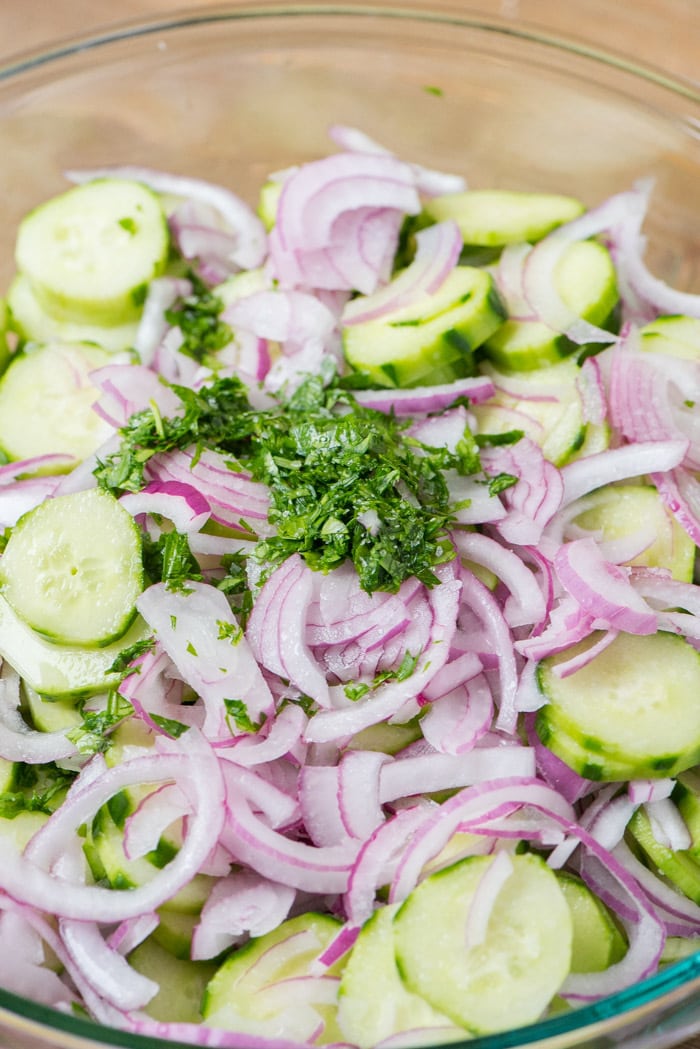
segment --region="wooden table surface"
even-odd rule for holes
[[[522,19],[532,24],[628,55],[635,59],[700,83],[700,0],[472,0],[439,0],[439,7]],[[188,3],[179,3],[175,0],[67,0],[0,0],[0,61],[14,54],[41,47],[61,39],[94,32],[114,24],[141,17],[157,18],[179,9],[202,9],[215,6],[214,0],[192,0]],[[683,1044],[683,1049],[700,1049],[700,1036]],[[409,0],[400,5],[406,7],[421,0]]]

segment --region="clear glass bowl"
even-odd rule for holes
[[[266,173],[330,151],[326,129],[333,121],[356,125],[406,158],[466,175],[471,185],[559,191],[580,196],[590,205],[644,177],[656,180],[648,226],[648,260],[654,272],[681,288],[700,291],[700,89],[577,42],[539,35],[509,20],[440,11],[346,4],[277,6],[265,4],[193,11],[156,22],[143,23],[25,57],[0,70],[0,187],[7,236],[0,249],[0,287],[6,287],[13,272],[13,229],[27,209],[65,187],[64,168],[126,162],[207,177],[228,184],[252,201]],[[666,1047],[700,1030],[700,955],[696,955],[637,986],[597,1004],[514,1032],[461,1042],[470,1049],[501,1049],[509,1045]],[[153,1041],[98,1026],[0,991],[0,1041],[6,1049],[35,1049],[119,1046],[153,1049]]]

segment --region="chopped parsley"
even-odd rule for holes
[[[115,492],[140,490],[144,483],[143,467],[152,455],[174,449],[194,448],[194,459],[205,447],[223,454],[233,470],[244,469],[269,488],[270,500],[269,518],[277,534],[258,543],[253,555],[268,571],[297,552],[313,570],[329,571],[351,558],[366,592],[396,591],[404,580],[414,576],[430,587],[436,583],[435,567],[455,557],[448,533],[455,517],[446,475],[448,470],[468,476],[480,472],[479,444],[467,428],[455,451],[430,447],[409,435],[411,421],[358,404],[350,391],[342,388],[335,376],[309,376],[290,397],[265,410],[252,409],[239,380],[225,377],[198,391],[172,386],[182,403],[181,412],[169,419],[148,410],[135,414],[122,430],[120,449],[98,465],[95,471],[99,485]],[[198,575],[185,537],[170,532],[154,543],[146,542],[145,561],[149,576],[175,587]],[[232,601],[242,585],[240,565],[232,561],[229,576],[219,584]]]
[[[156,714],[149,714],[150,718],[157,727],[171,737],[177,739],[187,731],[189,726],[179,721]]]
[[[107,703],[105,709],[100,711],[82,710],[82,723],[69,731],[66,736],[75,744],[80,753],[90,755],[97,753],[103,753],[111,747],[110,733],[118,724],[133,713],[133,705],[116,691],[111,691],[108,696]]]
[[[410,652],[406,651],[401,663],[398,668],[379,673],[371,683],[360,682],[347,684],[343,689],[348,699],[355,701],[363,697],[369,692],[375,689],[388,680],[393,680],[399,682],[404,681],[412,675],[418,663],[419,655],[413,656]]]
[[[246,733],[253,734],[257,732],[262,726],[265,720],[264,716],[260,721],[254,722],[250,717],[246,705],[242,700],[225,698],[223,702],[226,710],[226,720],[232,734]]]
[[[224,304],[192,270],[187,275],[192,285],[191,295],[179,298],[171,308],[165,311],[165,319],[170,325],[180,328],[183,338],[179,351],[202,363],[232,341],[233,334],[228,324],[220,318]]]
[[[169,590],[184,590],[189,581],[201,580],[202,576],[197,562],[190,550],[188,538],[185,534],[173,531],[162,533],[155,541],[147,535],[143,535],[143,558],[145,571],[152,582],[164,582]]]
[[[22,764],[17,765],[14,775],[13,790],[0,792],[0,818],[12,819],[21,812],[32,811],[51,814],[59,805],[77,773],[60,768],[51,762],[41,766]]]

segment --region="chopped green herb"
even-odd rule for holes
[[[219,640],[229,640],[234,647],[239,643],[243,636],[243,629],[236,623],[216,620],[218,631],[217,636]]]
[[[132,645],[122,651],[116,658],[108,669],[108,673],[139,672],[139,667],[132,668],[131,665],[138,657],[151,650],[155,645],[155,638],[150,637],[136,642]]]
[[[210,291],[204,283],[192,270],[187,276],[192,284],[192,293],[184,298],[179,298],[171,308],[165,311],[165,318],[169,324],[179,328],[184,339],[178,350],[202,363],[231,342],[233,336],[230,326],[220,318],[224,305],[221,299]]]
[[[494,496],[518,483],[518,477],[507,473],[500,473],[490,478],[488,482],[489,495]]]
[[[315,570],[329,571],[351,558],[366,592],[396,591],[405,579],[414,576],[430,587],[437,582],[434,567],[455,557],[448,535],[454,512],[446,476],[449,470],[466,476],[480,472],[479,444],[467,428],[454,451],[431,447],[409,436],[410,421],[360,405],[327,368],[321,375],[309,376],[292,395],[266,411],[251,408],[241,384],[236,379],[221,379],[198,391],[172,386],[183,404],[180,414],[157,421],[149,411],[136,414],[123,430],[121,448],[96,468],[98,484],[113,491],[138,490],[143,484],[143,467],[151,455],[178,448],[213,449],[226,456],[234,469],[243,468],[270,490],[269,518],[277,534],[258,543],[253,556],[268,570],[296,552]],[[169,532],[155,543],[146,541],[144,559],[150,577],[177,587],[199,576],[185,537]],[[231,576],[219,584],[231,597],[243,593],[240,565],[232,563]],[[371,531],[363,523],[369,513],[378,523]]]
[[[433,85],[424,85],[423,90],[428,94],[432,95],[436,97],[442,97],[444,93],[443,89],[437,86]]]
[[[515,429],[501,433],[489,434],[479,434],[474,437],[475,441],[478,447],[493,446],[502,446],[516,443],[524,437],[524,431]]]
[[[179,721],[155,714],[149,714],[151,720],[161,729],[173,738],[177,739],[187,731],[189,726]]]
[[[188,537],[184,534],[173,531],[162,533],[156,541],[145,534],[143,538],[143,556],[145,572],[153,582],[163,581],[169,590],[180,590],[187,589],[187,583],[202,578],[198,563],[192,554],[189,545]]]
[[[403,681],[412,675],[418,663],[419,655],[413,656],[410,652],[406,651],[398,668],[382,672],[376,676],[370,684],[361,682],[347,684],[343,689],[348,699],[355,701],[363,697],[370,691],[374,690],[388,680]]]
[[[226,711],[226,719],[230,729],[233,734],[242,733],[254,733],[258,731],[264,723],[264,717],[257,723],[250,718],[246,705],[242,700],[225,698],[224,703]]]
[[[67,736],[76,746],[81,754],[92,754],[105,752],[112,745],[108,735],[118,724],[133,713],[133,705],[116,691],[110,691],[106,707],[103,711],[82,710],[82,724],[68,731]]]
[[[12,819],[22,811],[35,811],[51,814],[61,802],[65,793],[75,777],[76,773],[60,768],[53,763],[40,766],[19,764],[15,773],[14,782],[15,790],[0,793],[0,818]]]

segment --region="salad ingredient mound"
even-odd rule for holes
[[[37,1001],[136,1034],[221,1047],[432,1045],[521,1026],[621,991],[695,950],[700,934],[700,593],[693,576],[700,531],[700,296],[667,287],[644,266],[642,224],[653,188],[642,182],[588,209],[572,197],[467,187],[461,178],[402,161],[355,128],[331,128],[338,152],[270,176],[255,211],[224,186],[137,167],[68,172],[72,187],[27,215],[17,232],[17,274],[2,305],[3,372],[0,376],[0,835],[1,985]]]

